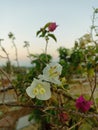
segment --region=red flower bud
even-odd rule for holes
[[[69,118],[67,113],[63,112],[59,114],[60,120],[63,124],[64,123],[69,120],[67,119]]]

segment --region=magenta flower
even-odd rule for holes
[[[90,101],[85,100],[83,96],[80,96],[76,101],[76,108],[82,112],[87,112],[90,108],[92,104],[92,102]]]
[[[51,33],[52,32],[57,28],[57,26],[55,22],[51,22],[48,27],[48,29]]]

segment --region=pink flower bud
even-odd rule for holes
[[[50,32],[53,32],[57,27],[56,23],[54,22],[53,22],[49,24],[48,29]]]

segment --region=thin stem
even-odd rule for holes
[[[91,95],[90,100],[92,99],[96,88],[96,84],[97,76],[96,72],[95,72],[94,85],[94,87],[93,87]]]
[[[93,32],[95,19],[95,13],[94,11],[92,18],[92,22],[91,29],[91,33],[92,41],[94,41],[93,38]]]
[[[47,51],[48,45],[48,40],[46,38],[46,42],[45,51],[46,56],[47,55]]]
[[[94,41],[93,35],[93,31],[97,32],[96,31],[95,22],[95,8],[94,10],[92,18],[92,22],[91,29],[91,34],[92,42],[96,45],[97,45],[96,42],[97,41]]]
[[[7,59],[10,64],[10,59],[8,54],[4,47],[1,45],[1,41],[3,41],[3,39],[0,39],[0,45],[2,50],[6,55],[6,57],[4,57],[0,55],[0,57],[4,58],[8,58]]]
[[[27,46],[27,52],[29,56],[30,61],[32,62],[32,57],[31,59],[29,48]]]
[[[23,46],[26,47],[28,55],[29,58],[32,63],[32,59],[30,55],[29,47],[30,45],[28,41],[24,41],[25,45]]]
[[[18,96],[17,91],[15,87],[13,85],[9,77],[5,71],[1,68],[0,69],[0,70],[6,77],[10,83],[11,83],[14,90],[18,98]]]
[[[5,94],[5,90],[3,94],[2,102],[4,105]],[[5,86],[4,86],[2,75],[1,78],[2,80],[1,80],[3,88],[4,90],[5,88]]]
[[[15,43],[13,39],[12,41],[13,45],[15,49],[15,52],[17,65],[19,67],[18,54],[17,48]]]
[[[46,36],[45,40],[46,40],[45,52],[46,58],[47,63],[48,61],[47,53],[48,43],[48,38]]]
[[[77,126],[78,125],[80,125],[83,121],[85,119],[83,119],[81,120],[72,126],[73,127],[68,128],[68,130],[70,130]]]
[[[45,52],[46,56],[47,55],[47,51],[48,45],[48,41],[46,41]]]

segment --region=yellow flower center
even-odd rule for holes
[[[39,91],[39,93],[43,95],[44,93],[45,95],[45,91],[46,92],[44,88],[40,88]]]
[[[50,67],[49,74],[50,76],[55,77],[59,75],[59,74],[56,70],[56,66],[52,67]]]
[[[43,85],[41,84],[39,84],[36,86],[38,89],[43,88]]]
[[[38,87],[37,89],[36,86],[33,90],[33,94],[36,95],[40,94],[39,93]]]
[[[38,84],[33,90],[33,93],[34,95],[43,94],[41,95],[45,94],[46,90],[45,92],[45,89],[44,89],[42,84]]]

